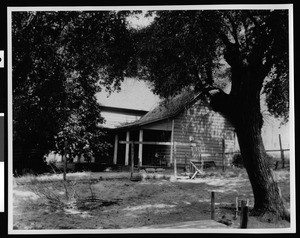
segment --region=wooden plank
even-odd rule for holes
[[[278,150],[279,149],[276,149],[272,150],[264,150],[267,152],[280,152],[281,150],[280,149]],[[290,149],[282,149],[283,152],[284,151],[290,151]]]
[[[191,179],[194,179],[198,172],[200,175],[202,172],[202,171],[198,169],[198,168],[195,164],[194,162],[190,161],[191,165],[194,167],[195,171],[196,172],[192,175]]]
[[[175,142],[171,143],[173,142],[163,142],[147,141],[133,141],[134,144],[152,145],[170,145],[170,146],[174,144],[175,145],[176,143],[176,146],[197,146],[197,144],[195,143],[189,143]],[[120,144],[130,144],[133,142],[129,141],[119,141]]]
[[[138,144],[149,145],[172,145],[172,143],[170,142],[162,142],[146,141],[141,141],[143,142],[137,141],[133,141],[134,144]],[[132,142],[126,141],[119,141],[120,144],[129,144]]]

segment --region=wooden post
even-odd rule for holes
[[[138,164],[140,166],[142,165],[143,153],[143,144],[139,144],[138,151],[138,157],[139,161]],[[140,130],[139,133],[139,142],[143,142],[143,130]]]
[[[213,190],[211,193],[211,220],[215,220],[215,193]]]
[[[281,136],[279,133],[279,142],[281,155],[282,167],[283,168],[285,168],[285,163],[284,154],[284,150],[282,149]]]
[[[176,155],[176,143],[173,144],[174,150],[173,158],[174,160],[174,175],[176,179],[177,177],[177,170]]]
[[[225,171],[225,140],[223,137],[222,142],[222,167],[224,173]]]
[[[116,165],[117,164],[117,160],[118,146],[118,134],[115,135],[114,151],[113,164]]]
[[[240,228],[244,229],[247,228],[248,218],[248,203],[247,205],[246,201],[242,200],[241,203],[241,208],[240,223]]]
[[[236,201],[234,202],[236,202],[235,207],[235,211],[234,220],[236,220],[238,215],[238,197],[236,197]]]
[[[131,145],[131,177],[132,177],[134,170],[134,144],[132,140]]]
[[[130,144],[128,143],[125,145],[125,165],[126,167],[129,163],[129,148]],[[128,142],[129,142],[130,138],[130,133],[128,130],[126,133],[126,142]]]
[[[174,142],[173,144],[174,140],[174,119],[172,120],[172,124],[171,139],[170,154],[170,164],[174,163],[173,162],[173,158],[174,146]]]

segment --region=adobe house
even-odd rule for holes
[[[235,134],[234,129],[226,119],[219,113],[213,111],[209,105],[206,98],[200,94],[195,94],[187,91],[170,100],[162,102],[159,106],[150,111],[138,120],[118,127],[114,129],[115,135],[114,147],[113,164],[125,165],[129,165],[131,156],[130,141],[135,141],[134,152],[134,163],[136,166],[139,162],[141,166],[154,165],[157,157],[162,157],[168,167],[174,163],[174,158],[176,155],[176,160],[177,166],[184,165],[186,160],[200,160],[200,151],[203,160],[214,161],[217,166],[222,164],[222,160],[223,142],[225,145],[225,153],[234,152],[235,148]],[[225,160],[227,165],[231,162],[232,154],[226,155]],[[174,143],[178,143],[175,148]]]

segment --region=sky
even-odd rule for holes
[[[136,29],[142,28],[150,24],[153,20],[155,16],[154,15],[152,16],[145,17],[146,11],[142,11],[142,13],[140,14],[134,15],[134,16],[132,15],[128,17],[127,18],[128,23],[129,21],[130,26]]]
[[[158,96],[153,94],[151,90],[151,85],[147,82],[142,80],[138,80],[133,78],[125,78],[124,82],[121,83],[121,88],[120,92],[114,92],[110,95],[108,92],[103,90],[102,92],[96,94],[97,100],[101,105],[115,107],[123,108],[127,108],[141,110],[150,110],[157,105],[160,100]]]

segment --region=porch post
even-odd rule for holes
[[[139,164],[141,167],[142,163],[142,159],[143,149],[143,144],[139,144],[138,151]],[[144,130],[140,129],[139,134],[139,142],[143,142],[143,131]]]
[[[118,148],[118,134],[115,135],[114,151],[113,164],[116,165],[117,164],[117,160]]]
[[[171,139],[171,144],[172,142],[170,149],[170,164],[174,163],[173,162],[173,156],[174,144],[173,146],[174,140],[174,119],[172,120],[172,124]]]
[[[129,148],[130,144],[128,143],[126,143],[125,148],[125,165],[126,167],[129,163]],[[130,138],[130,131],[126,131],[126,142],[129,142]]]

